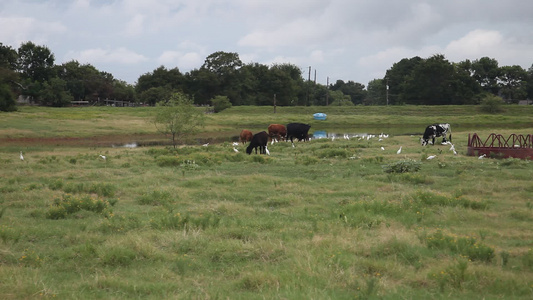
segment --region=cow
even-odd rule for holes
[[[303,140],[305,141],[309,140],[309,137],[308,132],[311,126],[307,124],[297,123],[290,123],[286,126],[287,130],[287,133],[286,140],[291,140],[291,143],[293,143],[293,138],[299,139],[297,140],[299,141]]]
[[[279,124],[270,124],[268,127],[268,134],[270,138],[274,141],[274,139],[279,140],[284,139],[287,134],[287,131],[285,125]]]
[[[244,129],[243,129],[240,134],[240,140],[244,145],[247,142],[251,141],[251,140],[253,136],[252,132],[248,130]]]
[[[266,149],[269,137],[267,133],[263,131],[253,135],[253,136],[248,147],[246,148],[246,152],[247,154],[251,154],[254,148],[257,155],[257,148],[258,146],[260,150],[260,154],[266,154]]]
[[[449,135],[449,139],[450,143],[452,139],[451,132],[451,128],[450,124],[446,123],[442,123],[438,124],[435,124],[427,126],[424,133],[422,139],[421,137],[421,142],[422,146],[428,145],[429,139],[432,139],[432,143],[435,144],[435,138],[438,137],[442,136],[443,138],[443,143],[446,143],[446,137],[448,133]]]

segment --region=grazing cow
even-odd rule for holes
[[[268,126],[268,134],[272,140],[277,139],[275,140],[280,140],[286,136],[287,132],[286,128],[284,125],[278,124],[272,124]]]
[[[252,132],[248,130],[244,129],[243,129],[240,134],[240,140],[244,145],[247,142],[251,141],[251,140],[253,136]]]
[[[287,135],[286,140],[290,139],[292,143],[293,142],[293,138],[297,138],[299,142],[300,141],[302,140],[306,141],[310,139],[309,138],[308,132],[311,126],[307,124],[297,123],[291,123],[287,125]]]
[[[443,123],[439,124],[435,124],[427,126],[424,133],[422,139],[421,137],[421,142],[422,146],[428,145],[429,139],[432,139],[432,143],[435,144],[435,138],[438,137],[442,136],[443,138],[443,143],[447,142],[446,141],[446,136],[449,132],[449,137],[450,143],[452,138],[451,133],[451,128],[450,124],[446,123]]]
[[[257,133],[253,136],[249,145],[246,149],[246,154],[251,154],[254,148],[257,155],[257,148],[258,146],[260,150],[260,154],[266,154],[266,149],[268,141],[269,135],[264,131],[261,132]]]

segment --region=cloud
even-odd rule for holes
[[[65,26],[57,22],[50,22],[42,21],[29,17],[0,17],[0,40],[5,44],[11,45],[12,47],[17,48],[24,42],[31,41],[37,44],[46,43],[52,35],[62,34],[67,30]]]
[[[80,62],[94,64],[98,63],[113,64],[131,65],[140,63],[148,60],[145,56],[138,54],[125,48],[107,49],[97,48],[89,49],[78,52],[71,52],[66,56],[73,57],[71,58]]]
[[[167,66],[171,68],[178,67],[182,71],[188,71],[193,69],[198,68],[203,64],[205,58],[202,54],[195,52],[188,52],[184,53],[179,51],[166,51],[161,54],[157,60],[159,64]]]

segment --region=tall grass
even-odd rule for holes
[[[533,266],[531,202],[533,172],[528,161],[485,159],[464,156],[468,131],[456,130],[454,134],[457,156],[441,145],[421,147],[416,136],[393,136],[383,140],[314,140],[304,143],[277,143],[269,146],[271,156],[235,153],[230,143],[214,143],[206,147],[192,145],[175,149],[159,146],[130,149],[35,145],[25,149],[25,162],[18,160],[18,150],[15,146],[0,147],[0,294],[1,298],[130,298],[333,299],[411,299],[532,298]],[[418,169],[405,172],[386,172],[401,160]],[[257,110],[243,107],[224,111],[229,119]],[[420,158],[438,154],[437,160],[429,161]],[[449,114],[462,115],[461,110],[450,109]],[[395,153],[401,144],[404,148],[401,155]],[[106,162],[99,158],[100,153],[106,154]],[[374,109],[360,108],[371,114]],[[111,113],[103,108],[99,114]],[[144,112],[134,111],[141,118]]]

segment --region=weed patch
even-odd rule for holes
[[[495,257],[494,249],[479,242],[473,237],[461,237],[456,235],[444,234],[442,230],[438,230],[434,233],[428,235],[423,239],[429,249],[433,249],[444,250],[467,257],[472,260],[476,260],[485,262],[489,262]]]
[[[46,214],[46,218],[51,219],[63,219],[68,216],[83,210],[94,212],[98,214],[108,215],[111,213],[110,208],[110,204],[107,200],[93,197],[89,196],[77,196],[69,194],[65,194],[60,198],[55,198],[53,205],[49,209]]]
[[[383,168],[384,172],[389,173],[402,173],[413,172],[417,172],[419,171],[421,167],[421,163],[417,161],[411,160],[402,160],[383,166]]]

